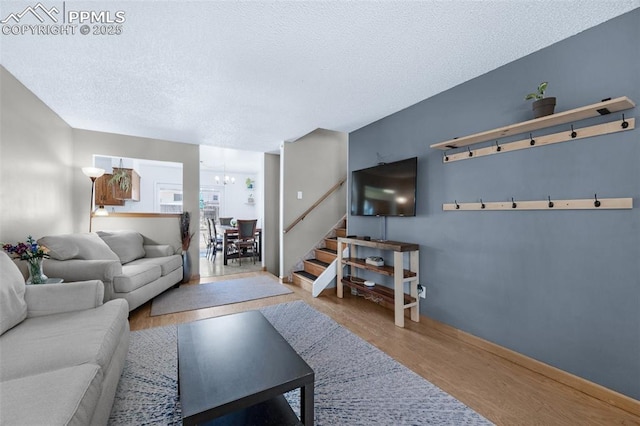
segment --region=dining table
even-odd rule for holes
[[[229,254],[227,248],[230,242],[232,242],[238,235],[238,231],[237,227],[227,226],[220,226],[220,228],[223,232],[223,264],[226,265],[228,264],[228,260],[236,258],[240,254]],[[262,232],[261,228],[256,228],[255,235],[257,243],[258,251],[258,260],[261,261],[262,257],[261,248]],[[245,257],[250,257],[248,256],[242,256]]]

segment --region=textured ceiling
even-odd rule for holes
[[[275,151],[282,141],[293,140],[317,128],[351,131],[537,50],[640,6],[640,0],[622,1],[315,1],[186,2],[172,1],[118,1],[68,2],[42,0],[42,5],[66,10],[125,11],[121,35],[0,35],[0,63],[73,127],[176,141],[258,151]],[[0,20],[38,2],[18,2],[0,1]],[[39,23],[27,13],[19,23]]]

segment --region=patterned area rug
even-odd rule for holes
[[[329,425],[484,425],[491,423],[459,401],[397,362],[390,357],[323,314],[301,301],[261,308],[262,313],[315,371],[315,423],[320,426]],[[176,326],[167,326],[132,333],[130,349],[124,372],[119,384],[109,425],[181,425],[179,400],[177,393]],[[299,413],[299,393],[295,391],[285,395],[295,412]]]
[[[165,292],[153,299],[150,316],[153,316],[217,306],[291,293],[293,292],[273,279],[264,276],[245,278],[195,285],[182,286]]]

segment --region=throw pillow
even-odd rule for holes
[[[114,253],[104,241],[96,233],[87,233],[85,234],[71,234],[48,236],[39,239],[38,243],[48,249],[50,257],[57,260],[81,259],[86,260],[119,260],[118,256]]]
[[[27,317],[27,305],[24,298],[25,290],[25,281],[23,276],[18,267],[6,253],[0,251],[0,335],[5,333],[5,332],[21,322]]]
[[[140,258],[145,257],[146,253],[143,244],[144,240],[142,235],[135,231],[98,231],[98,234],[110,248],[119,258],[122,264],[124,264]]]

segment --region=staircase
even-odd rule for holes
[[[293,272],[292,279],[293,283],[310,292],[316,297],[332,282],[336,276],[337,238],[346,236],[346,227],[340,227],[335,229],[335,237],[325,238],[323,242],[324,247],[315,248],[313,251],[315,257],[303,260],[304,269]]]

